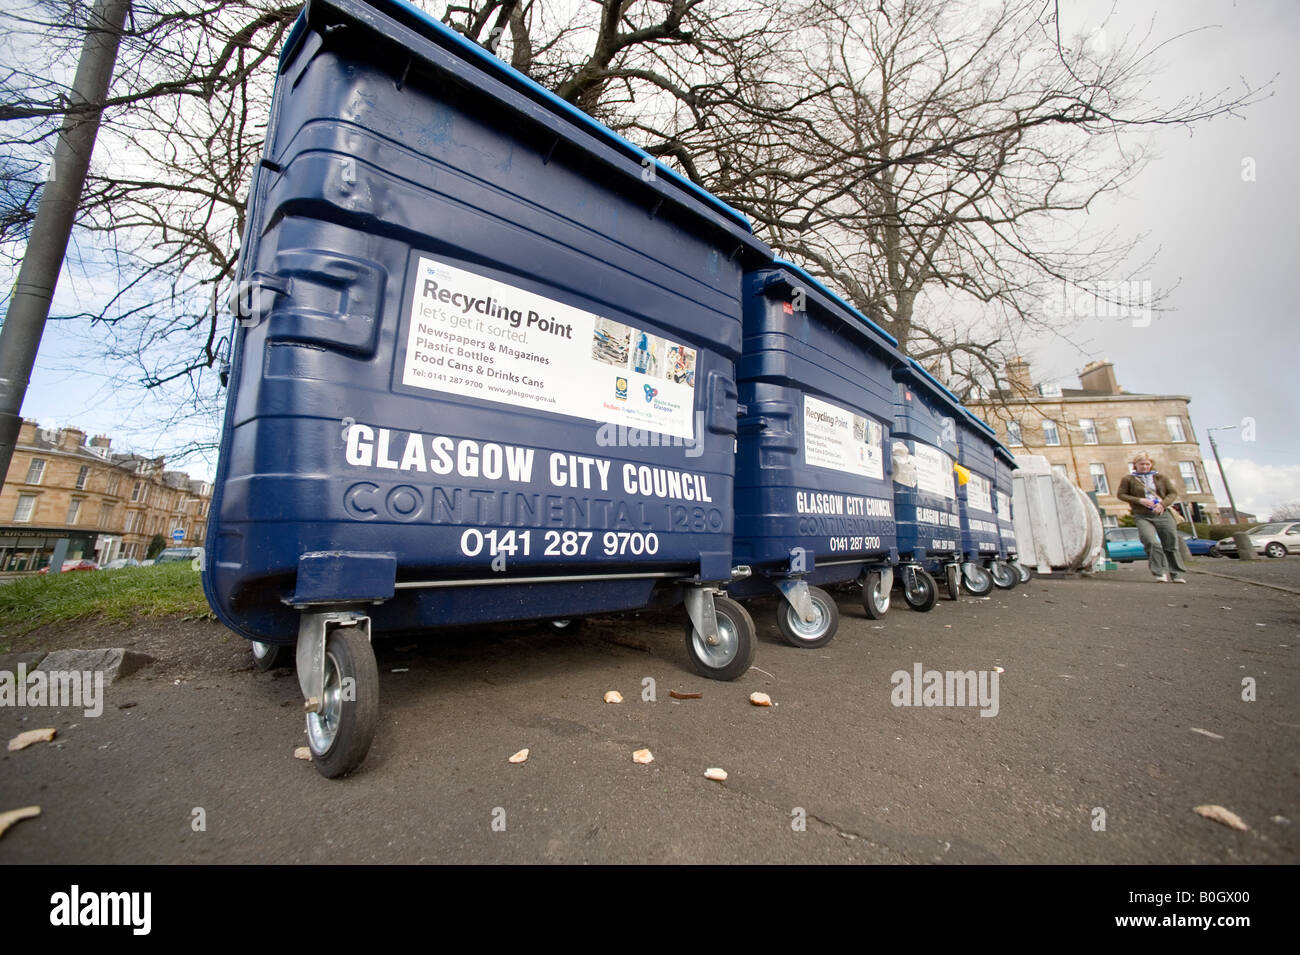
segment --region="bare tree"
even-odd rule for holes
[[[1048,0],[965,3],[918,0],[605,0],[556,7],[530,0],[456,0],[426,6],[432,14],[745,212],[776,250],[804,264],[895,335],[903,347],[965,393],[994,385],[1008,346],[1025,327],[1052,323],[1042,304],[1050,286],[1092,287],[1133,274],[1132,237],[1087,236],[1076,223],[1091,203],[1129,181],[1145,160],[1141,132],[1163,124],[1191,124],[1239,109],[1256,91],[1151,105],[1142,94],[1154,42],[1148,37],[1114,37],[1107,47],[1061,35],[1056,5]],[[174,394],[176,407],[212,412],[226,320],[221,311],[236,263],[247,184],[261,151],[277,54],[300,6],[275,0],[154,0],[135,6],[81,219],[85,248],[122,279],[78,319],[92,323],[111,360],[138,384]],[[0,170],[0,244],[14,251],[40,183],[41,148],[66,109],[58,66],[77,38],[76,4],[36,0],[9,18],[11,48],[30,53],[37,35],[53,68],[15,70],[0,80],[0,139],[8,149]]]
[[[1287,521],[1300,520],[1300,501],[1294,501],[1277,505],[1270,509],[1270,521]]]
[[[993,387],[1018,333],[1068,317],[1052,300],[1065,287],[1123,300],[1130,280],[1149,264],[1134,260],[1135,236],[1089,235],[1084,214],[1099,198],[1129,183],[1146,161],[1144,130],[1171,124],[1190,125],[1237,111],[1258,94],[1248,86],[1231,95],[1192,96],[1174,104],[1151,103],[1145,96],[1156,43],[1148,36],[1120,36],[1104,22],[1093,37],[1062,37],[1056,3],[959,4],[937,0],[813,0],[802,17],[810,26],[809,53],[801,67],[829,92],[810,106],[817,118],[811,132],[761,173],[761,187],[728,198],[765,226],[772,244],[802,260],[898,338],[901,347],[966,395]],[[1159,307],[1158,289],[1145,307]]]

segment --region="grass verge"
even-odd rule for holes
[[[0,587],[0,632],[11,635],[22,635],[44,625],[88,620],[95,617],[126,623],[139,616],[175,615],[187,618],[214,618],[202,593],[200,576],[187,561],[152,566],[108,571],[91,571],[22,578]]]

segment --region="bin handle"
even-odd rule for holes
[[[727,375],[717,371],[710,371],[708,375],[708,430],[714,433],[737,436],[738,389],[734,380]]]

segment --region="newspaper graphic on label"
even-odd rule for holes
[[[993,513],[993,508],[990,486],[990,481],[972,472],[966,485],[968,508]]]
[[[804,436],[805,460],[808,465],[828,468],[881,480],[883,476],[882,426],[876,421],[822,401],[810,395],[804,395]]]
[[[421,255],[411,305],[411,317],[400,380],[403,385],[617,424],[693,440],[696,350],[651,333]]]
[[[911,450],[911,456],[915,463],[918,490],[955,499],[955,481],[952,458],[941,450],[920,442],[913,442],[914,446]]]

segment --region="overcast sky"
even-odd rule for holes
[[[1152,98],[1169,103],[1189,92],[1240,88],[1242,76],[1258,87],[1277,74],[1270,98],[1246,110],[1244,119],[1223,118],[1201,126],[1191,135],[1180,129],[1163,130],[1152,138],[1158,155],[1125,193],[1093,211],[1099,222],[1127,234],[1150,233],[1143,251],[1157,255],[1149,276],[1153,288],[1173,288],[1167,312],[1152,315],[1149,326],[1137,327],[1130,317],[1083,321],[1076,337],[1091,344],[1081,351],[1054,340],[1031,342],[1034,379],[1078,388],[1077,373],[1092,358],[1112,361],[1121,386],[1132,392],[1185,394],[1191,398],[1190,414],[1219,499],[1226,504],[1206,435],[1206,428],[1238,425],[1240,430],[1215,433],[1238,508],[1262,514],[1272,505],[1300,499],[1300,328],[1296,323],[1299,266],[1295,233],[1300,205],[1295,168],[1300,146],[1300,76],[1295,64],[1300,44],[1300,4],[1284,2],[1201,0],[1121,4],[1117,26],[1140,31],[1154,18],[1155,35],[1168,36],[1212,24],[1166,48],[1167,66],[1152,89]],[[1253,418],[1255,440],[1242,442],[1240,425]],[[1073,15],[1066,7],[1062,25]]]
[[[1155,36],[1165,37],[1204,27],[1163,50],[1164,67],[1151,91],[1151,99],[1171,105],[1186,94],[1240,90],[1243,77],[1258,87],[1274,77],[1270,98],[1247,109],[1243,119],[1221,118],[1195,130],[1168,129],[1152,134],[1157,156],[1122,195],[1109,197],[1091,212],[1098,226],[1127,235],[1148,234],[1142,257],[1157,255],[1148,277],[1154,289],[1176,286],[1164,311],[1143,327],[1126,318],[1082,319],[1073,337],[1082,349],[1054,340],[1023,341],[1035,379],[1077,388],[1077,371],[1094,357],[1113,361],[1121,385],[1132,392],[1186,394],[1209,474],[1215,472],[1205,429],[1254,422],[1254,441],[1241,441],[1241,430],[1216,433],[1238,508],[1263,514],[1274,504],[1300,500],[1300,333],[1296,323],[1298,263],[1294,236],[1300,193],[1294,170],[1300,147],[1300,73],[1293,64],[1300,42],[1300,4],[1259,0],[1166,0],[1162,3],[1124,2],[1096,43],[1112,44],[1153,24]],[[90,432],[103,431],[145,453],[176,443],[174,438],[157,435],[157,422],[167,415],[137,395],[123,397],[84,358],[88,329],[67,323],[49,328],[22,413],[47,427],[74,424]],[[1110,7],[1106,3],[1062,3],[1063,34],[1084,30]],[[56,310],[70,312],[92,294],[85,276],[64,271]],[[192,460],[185,465],[194,476],[210,476],[216,461]]]

